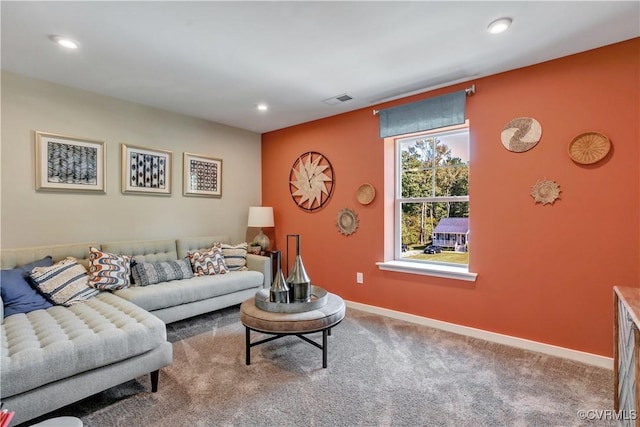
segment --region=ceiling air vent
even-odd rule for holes
[[[323,102],[329,105],[336,105],[350,100],[354,98],[346,94],[341,94],[343,95],[340,95],[323,100]]]

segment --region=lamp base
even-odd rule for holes
[[[259,234],[254,238],[253,242],[261,247],[262,251],[267,251],[270,245],[270,239],[263,233],[262,229],[261,229]]]

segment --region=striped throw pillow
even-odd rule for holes
[[[221,248],[219,245],[215,245],[206,251],[189,252],[188,256],[190,260],[194,275],[199,276],[221,274],[225,274],[228,270],[226,266],[224,256]]]
[[[49,267],[36,267],[31,270],[30,276],[34,283],[42,294],[53,303],[58,305],[69,306],[83,302],[99,293],[99,291],[90,287],[88,284],[89,279],[86,268],[78,263],[76,259],[72,257],[68,257],[60,261]]]
[[[89,286],[101,290],[116,290],[125,288],[131,285],[130,279],[131,273],[130,261],[132,257],[125,255],[119,255],[103,251],[94,247],[90,247],[89,266]]]
[[[226,265],[229,271],[243,271],[248,269],[246,266],[246,260],[248,249],[248,245],[246,241],[237,245],[230,245],[224,243],[220,244],[222,249]]]
[[[132,268],[132,274],[135,284],[139,286],[144,286],[181,279],[188,279],[194,276],[190,262],[188,258],[174,261],[149,263],[145,262],[135,264]]]

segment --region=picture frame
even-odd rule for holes
[[[171,186],[172,180],[173,156],[172,151],[121,144],[121,190],[123,194],[138,194],[170,196],[172,192]]]
[[[36,191],[61,191],[106,193],[105,175],[106,167],[106,157],[104,141],[40,131],[35,131],[35,169]]]
[[[183,156],[183,194],[186,196],[194,196],[220,198],[222,197],[222,159],[196,154],[185,152]]]

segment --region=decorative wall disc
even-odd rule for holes
[[[595,132],[586,132],[577,136],[570,142],[568,150],[570,158],[579,164],[593,164],[603,159],[609,152],[611,145],[609,138],[601,133]]]
[[[357,191],[357,201],[363,205],[367,205],[372,202],[375,197],[375,188],[370,184],[367,183],[360,186]]]
[[[359,221],[357,215],[352,209],[345,208],[340,210],[337,216],[337,227],[341,233],[347,236],[354,233],[358,226]]]
[[[294,163],[290,171],[289,180],[289,189],[293,200],[299,207],[308,212],[312,212],[322,208],[330,200],[335,184],[335,178],[333,168],[329,160],[322,154],[314,151],[310,151],[300,155]]]
[[[536,184],[532,186],[531,196],[534,198],[536,203],[549,204],[553,204],[559,197],[561,191],[558,184],[554,181],[548,180],[539,180]]]
[[[540,123],[533,118],[525,117],[520,117],[512,120],[504,127],[501,133],[501,139],[502,143],[507,150],[514,152],[523,152],[531,149],[538,143],[541,137],[542,129]]]

